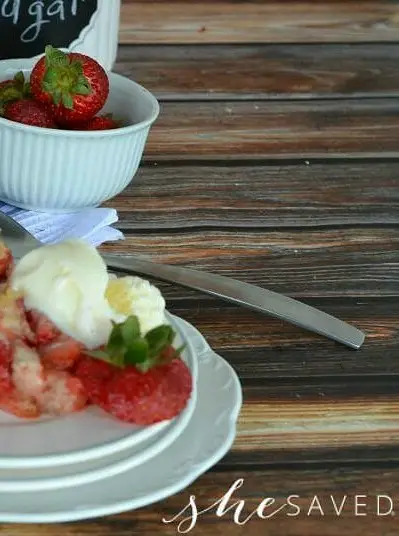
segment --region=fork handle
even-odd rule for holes
[[[102,256],[109,268],[132,274],[138,273],[200,291],[288,322],[310,331],[326,337],[354,349],[359,349],[364,342],[365,334],[355,327],[324,312],[291,298],[257,286],[219,275],[182,267],[155,263],[133,257],[120,257],[116,255],[103,254]]]

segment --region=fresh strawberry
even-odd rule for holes
[[[41,356],[44,365],[49,368],[55,368],[59,370],[66,370],[73,366],[80,356],[84,347],[81,343],[62,333],[58,338],[54,339],[51,343],[39,346],[38,350]]]
[[[32,329],[36,336],[36,344],[40,345],[44,345],[49,343],[53,341],[62,334],[60,331],[50,319],[40,312],[35,310],[31,310],[27,312],[27,317],[30,325]]]
[[[73,129],[80,130],[88,131],[105,130],[109,130],[113,129],[120,128],[120,123],[114,119],[109,115],[101,115],[93,118],[85,123],[79,124]]]
[[[147,425],[174,418],[185,408],[192,391],[192,379],[189,369],[181,359],[176,359],[168,364],[156,366],[145,372],[141,372],[135,367],[129,366],[119,371],[107,385],[105,397],[101,405],[108,412],[120,420],[140,425]]]
[[[82,382],[89,398],[93,404],[101,404],[106,395],[105,391],[107,383],[111,380],[117,370],[116,367],[104,361],[87,356],[83,356],[77,363],[77,365],[74,371],[74,375],[79,378]]]
[[[10,389],[9,391],[0,394],[0,410],[2,410],[17,417],[27,419],[34,419],[40,417],[41,413],[38,406],[33,398],[26,397],[15,389]]]
[[[22,70],[15,75],[13,79],[9,79],[2,82],[0,82],[0,113],[4,115],[4,108],[6,104],[18,100],[24,99],[30,97],[30,86],[29,82],[26,82]]]
[[[176,417],[185,407],[192,391],[192,378],[189,368],[179,357],[181,349],[173,349],[172,344],[175,334],[170,325],[160,325],[149,331],[143,336],[139,320],[134,314],[121,323],[115,323],[112,329],[107,343],[103,348],[86,353],[92,357],[111,363],[116,370],[110,379],[100,380],[96,385],[95,398],[98,405],[111,414],[121,420],[139,425],[148,425]]]
[[[12,269],[14,260],[10,249],[6,247],[4,243],[0,242],[0,281],[4,281],[9,276]]]
[[[16,122],[38,127],[47,128],[57,128],[57,124],[55,122],[50,108],[39,102],[29,99],[22,99],[10,102],[5,105],[3,114],[6,119]]]
[[[77,378],[64,371],[54,370],[49,370],[45,372],[45,386],[43,391],[38,398],[38,404],[42,411],[54,415],[61,415],[79,411],[87,405],[87,395],[81,381]]]
[[[106,72],[100,64],[92,58],[86,55],[78,53],[65,53],[49,45],[45,50],[45,55],[37,62],[32,71],[30,79],[31,91],[35,99],[46,105],[51,105],[56,122],[60,125],[66,126],[87,121],[94,117],[103,107],[109,94],[109,80]]]

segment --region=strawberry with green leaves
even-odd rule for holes
[[[86,55],[72,52],[66,53],[49,45],[45,48],[45,54],[35,65],[30,76],[30,88],[35,99],[46,105],[51,105],[56,122],[60,125],[65,127],[90,120],[102,109],[109,95],[109,80],[106,72],[96,60]]]
[[[115,324],[107,344],[103,349],[87,353],[91,357],[86,357],[77,367],[75,373],[85,386],[93,402],[98,404],[106,411],[121,420],[143,426],[174,418],[186,407],[192,391],[192,377],[189,369],[180,356],[181,349],[174,349],[172,345],[175,335],[173,329],[167,325],[161,325],[148,332],[144,337],[141,333],[138,320],[134,315],[121,324]]]
[[[4,116],[4,111],[7,104],[17,101],[31,98],[30,88],[30,84],[25,80],[25,76],[21,70],[20,72],[16,73],[13,79],[8,79],[4,81],[0,82],[0,114]]]
[[[16,74],[13,79],[7,80],[0,83],[0,114],[5,118],[12,121],[32,126],[47,128],[57,128],[57,126],[50,108],[44,104],[37,101],[32,98],[30,90],[30,83],[26,81],[22,71]]]

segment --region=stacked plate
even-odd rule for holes
[[[222,458],[230,448],[235,437],[237,420],[242,402],[241,386],[235,372],[225,360],[212,351],[200,333],[192,326],[180,318],[169,315],[169,320],[178,334],[177,344],[185,343],[183,358],[190,368],[194,381],[194,389],[188,406],[176,419],[148,427],[137,427],[115,420],[97,408],[90,407],[86,411],[62,418],[28,422],[0,413],[0,522],[47,523],[72,521],[108,515],[136,509],[161,500],[183,489]]]

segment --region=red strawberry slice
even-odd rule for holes
[[[38,345],[47,344],[53,341],[60,336],[61,332],[50,319],[46,316],[40,312],[35,310],[32,310],[27,313],[27,317],[30,325],[32,329],[36,335],[36,342]]]
[[[66,370],[73,366],[80,356],[84,347],[81,343],[62,333],[60,336],[48,344],[39,346],[39,352],[42,358],[43,365],[49,368],[55,368],[59,370]]]
[[[33,419],[38,418],[41,414],[37,404],[33,398],[26,397],[15,389],[12,388],[5,393],[1,393],[0,398],[0,410],[4,411],[17,417],[27,419]]]
[[[154,367],[144,373],[133,367],[127,367],[117,372],[112,380],[106,386],[107,393],[103,406],[105,410],[120,420],[141,425],[147,425],[174,418],[185,408],[192,391],[192,378],[189,370],[185,363],[178,358],[167,364]]]
[[[94,404],[102,405],[106,394],[105,390],[107,383],[111,380],[117,369],[112,365],[104,361],[87,356],[83,356],[77,364],[74,373],[82,382],[90,400]]]
[[[61,415],[79,411],[83,409],[87,404],[87,395],[83,385],[79,378],[74,377],[66,371],[54,370],[49,370],[45,372],[45,387],[38,399],[39,406],[43,412],[53,415]]]

